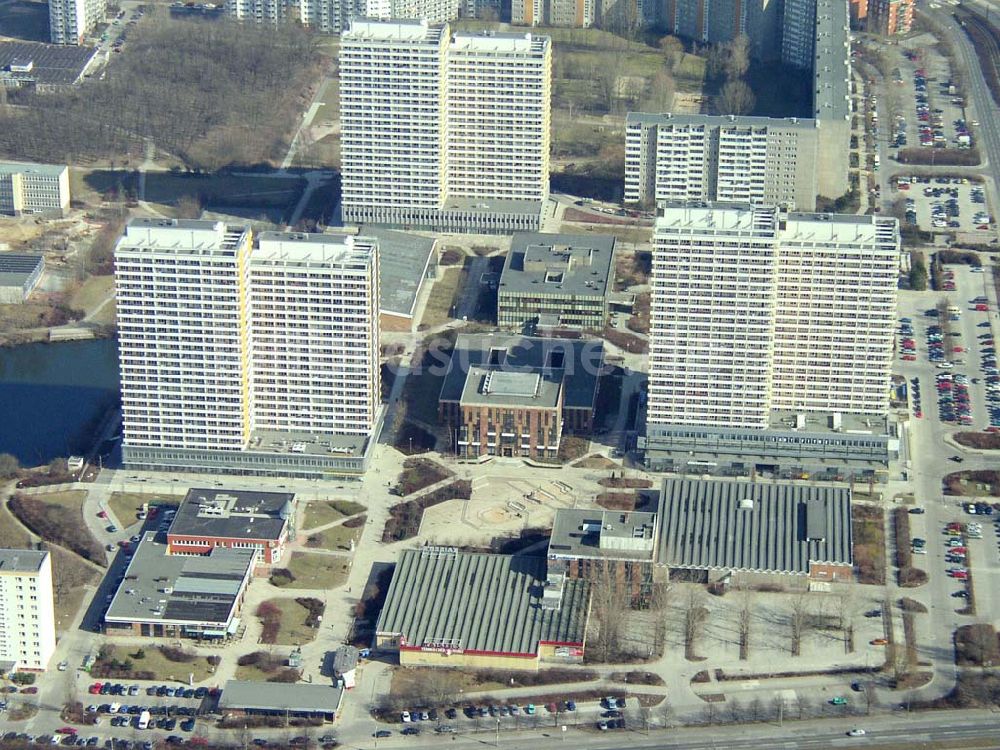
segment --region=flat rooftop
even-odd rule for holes
[[[513,237],[500,279],[499,290],[501,294],[565,295],[605,297],[613,269],[616,239],[611,236],[563,234],[517,233]]]
[[[454,651],[495,654],[537,655],[540,643],[580,644],[584,642],[589,601],[589,584],[583,580],[562,580],[562,589],[555,608],[541,605],[546,583],[546,560],[539,557],[466,553],[450,548],[425,547],[401,551],[376,628],[377,634],[397,634],[405,638],[405,648],[447,648]]]
[[[21,41],[0,41],[0,79],[5,78],[35,83],[39,85],[72,85],[80,80],[87,66],[96,53],[96,49],[92,47],[71,45],[58,45]],[[16,66],[31,66],[29,71],[10,71],[12,62]]]
[[[294,684],[283,684],[230,680],[225,683],[219,702],[219,709],[262,711],[287,711],[295,713],[317,713],[332,714],[339,710],[343,697],[343,690],[330,685],[298,683]]]
[[[563,383],[563,408],[590,408],[594,405],[595,391],[604,360],[603,342],[597,339],[568,339],[496,334],[459,334],[449,363],[440,394],[440,401],[460,402],[466,393],[469,382],[468,373],[473,369],[535,374],[544,374]]]
[[[813,433],[853,433],[885,436],[889,430],[887,416],[846,413],[818,412],[805,412],[790,410],[772,410],[769,419],[769,428],[777,430],[795,430],[801,421],[804,427],[797,431]]]
[[[44,258],[40,255],[5,253],[0,253],[0,286],[22,286],[29,277],[38,270],[39,266],[44,266]]]
[[[252,573],[252,568],[257,556],[256,551],[222,548],[215,548],[206,556],[168,555],[166,544],[156,541],[155,532],[146,532],[139,543],[104,618],[111,623],[160,622],[214,626],[223,631],[228,628],[238,608],[239,599]]]
[[[549,373],[509,372],[473,366],[469,371],[460,400],[462,406],[554,408],[559,405],[563,382],[562,373]]]
[[[68,167],[64,165],[53,165],[32,163],[10,162],[0,162],[0,174],[37,174],[50,177],[58,177],[63,173],[67,171]]]
[[[561,508],[556,511],[549,546],[549,558],[598,558],[620,560],[653,561],[655,553],[657,514],[652,512],[618,511],[595,509],[567,509]]]
[[[533,215],[540,214],[544,205],[542,201],[515,200],[503,200],[480,198],[450,198],[445,201],[442,211],[451,212],[462,212],[474,214],[488,213],[493,214],[516,214]]]
[[[667,125],[717,127],[742,129],[761,128],[801,129],[812,130],[817,127],[816,120],[809,118],[798,118],[794,117],[780,118],[753,116],[714,115],[630,112],[626,115],[626,123],[639,123],[653,125]]]
[[[522,54],[542,55],[550,43],[550,38],[530,32],[499,32],[491,30],[476,32],[456,32],[452,38],[452,48],[462,51],[483,52],[497,52],[509,54]]]
[[[292,493],[244,491],[240,490],[190,488],[174,516],[168,535],[264,540],[276,540],[281,537],[294,510]]]
[[[444,27],[440,25],[431,25],[425,20],[410,20],[404,19],[384,20],[366,19],[351,19],[349,27],[342,32],[341,38],[349,40],[353,39],[374,41],[401,42],[423,41],[428,42],[436,42],[444,31]]]
[[[375,245],[370,239],[351,235],[295,232],[261,232],[257,237],[257,245],[250,253],[250,262],[279,263],[290,266],[326,268],[335,267],[347,270],[367,270],[375,253]]]
[[[437,240],[408,233],[366,225],[359,229],[359,234],[377,240],[379,247],[379,266],[380,312],[405,317],[413,317],[420,290],[425,278]]]
[[[663,481],[658,551],[659,561],[673,568],[716,569],[807,575],[812,562],[852,566],[851,494],[848,488],[785,483],[671,478]]]
[[[251,229],[250,224],[228,224],[222,221],[190,219],[134,218],[127,223],[124,234],[116,247],[116,253],[122,250],[160,252],[174,252],[235,257],[236,249],[242,245]]]
[[[312,433],[288,431],[255,430],[251,436],[248,451],[253,452],[292,454],[296,453],[310,455],[357,457],[363,456],[370,437],[366,435],[324,435]]]
[[[846,0],[816,0],[815,55],[813,68],[814,86],[814,111],[817,120],[848,120],[851,115],[850,92],[850,80],[851,76],[848,4]]]
[[[0,575],[22,573],[33,573],[39,571],[49,553],[45,551],[21,549],[0,549]]]

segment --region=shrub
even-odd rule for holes
[[[912,567],[900,568],[898,575],[899,586],[909,588],[921,586],[928,581],[928,576],[926,572],[920,569]]]
[[[296,580],[296,579],[290,570],[282,568],[280,569],[274,569],[269,579],[269,582],[276,587],[282,587],[290,584]]]
[[[36,675],[32,673],[20,672],[15,672],[10,678],[11,681],[19,685],[33,685],[36,679]]]
[[[262,625],[261,642],[271,644],[276,642],[280,628],[282,616],[282,612],[280,608],[270,602],[265,601],[260,604],[256,611],[256,615],[260,620]]]
[[[367,520],[367,516],[363,514],[349,518],[343,522],[342,526],[346,528],[358,528],[364,526]]]
[[[382,537],[383,543],[388,543],[405,540],[416,536],[419,530],[423,512],[426,508],[454,499],[470,499],[472,486],[469,480],[457,480],[424,495],[417,499],[408,501],[392,506],[389,510],[389,516],[384,527]]]
[[[452,473],[439,464],[431,460],[423,458],[407,458],[403,465],[403,470],[397,481],[397,486],[402,495],[409,495],[448,478]]]
[[[297,683],[301,677],[301,673],[300,670],[289,668],[285,668],[273,675],[268,677],[267,682],[286,683]]]
[[[16,494],[9,500],[9,508],[19,520],[33,532],[45,540],[66,547],[82,557],[103,567],[107,565],[104,549],[96,542],[82,522],[82,518],[66,511],[66,507],[53,503],[47,503],[37,498]]]
[[[300,597],[295,599],[296,603],[306,609],[308,613],[305,622],[306,627],[318,627],[322,619],[323,614],[325,610],[325,606],[323,602],[315,598]]]
[[[181,663],[189,663],[197,660],[197,653],[173,646],[161,646],[160,651],[164,657],[169,661]]]
[[[899,601],[899,605],[902,611],[906,612],[921,613],[925,613],[928,611],[925,605],[918,601],[908,597],[904,597]]]

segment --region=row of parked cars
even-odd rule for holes
[[[973,424],[969,390],[969,379],[964,375],[944,372],[936,376],[936,385],[938,393],[939,417],[942,422],[957,422],[962,425],[968,426]]]
[[[207,696],[219,694],[217,689],[204,687],[193,688],[175,687],[164,685],[145,687],[145,695],[152,697],[164,697],[201,700]],[[143,689],[138,685],[125,685],[120,683],[104,682],[95,682],[89,686],[88,693],[92,695],[131,696],[138,696]]]
[[[97,747],[102,743],[97,736],[86,737],[80,736],[73,727],[64,727],[59,729],[52,735],[45,734],[37,736],[25,733],[7,732],[0,737],[0,745],[6,746],[21,745],[39,745],[75,747]],[[113,745],[114,750],[153,750],[153,745],[152,741],[137,742],[115,739]],[[106,739],[102,746],[107,750],[112,750],[112,739]]]

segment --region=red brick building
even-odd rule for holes
[[[259,551],[259,564],[270,566],[281,561],[294,520],[294,495],[290,493],[278,493],[199,489],[190,489],[180,507],[167,533],[169,555],[207,555],[215,548],[250,549]]]

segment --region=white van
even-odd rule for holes
[[[147,709],[146,711],[142,711],[139,717],[137,726],[139,730],[144,730],[148,728],[150,723],[151,717],[150,713]]]

